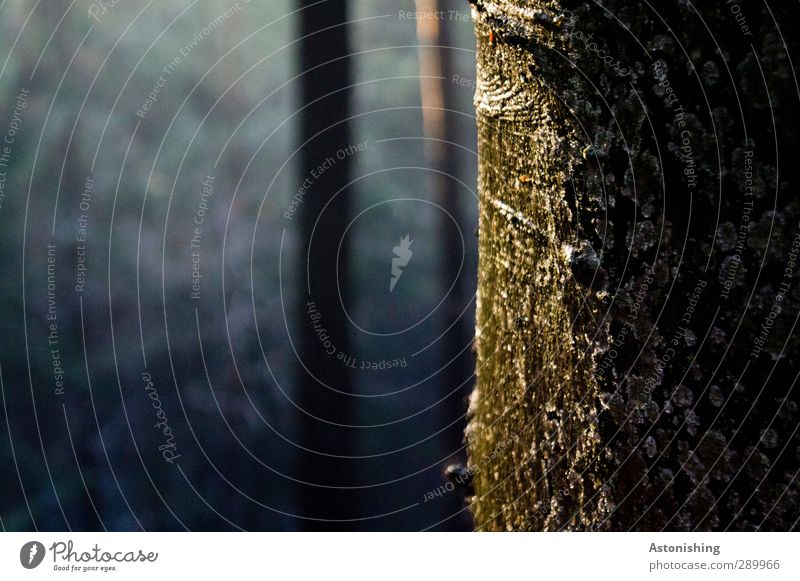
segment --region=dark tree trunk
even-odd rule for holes
[[[350,71],[346,1],[312,5],[301,12],[300,44],[302,113],[301,126],[300,183],[304,182],[313,170],[325,166],[306,193],[298,211],[302,241],[302,291],[298,314],[301,333],[301,361],[298,404],[300,441],[304,449],[300,451],[299,478],[306,483],[300,486],[301,516],[315,520],[304,520],[305,528],[312,530],[341,530],[355,527],[342,520],[357,517],[356,491],[340,488],[354,485],[354,469],[348,457],[354,454],[354,429],[346,427],[355,423],[350,373],[343,362],[327,352],[323,337],[314,330],[321,328],[340,352],[350,353],[347,320],[340,301],[340,296],[346,301],[350,295],[348,279],[349,250],[342,238],[349,221],[349,158],[339,159],[336,154],[350,145],[349,100]],[[300,6],[310,6],[314,2],[301,0]]]
[[[439,216],[438,232],[439,256],[439,286],[442,296],[447,295],[439,319],[442,369],[439,373],[443,403],[440,407],[441,425],[448,426],[443,439],[446,452],[449,456],[445,466],[452,464],[463,464],[466,458],[463,450],[464,402],[470,386],[474,360],[471,347],[472,322],[468,317],[469,312],[460,258],[465,251],[452,227],[454,221],[459,225],[463,223],[462,203],[459,197],[466,194],[459,184],[458,151],[459,140],[456,131],[455,114],[459,110],[452,87],[453,68],[452,29],[454,23],[446,18],[418,18],[417,23],[417,35],[419,46],[421,99],[423,110],[423,130],[425,138],[425,150],[431,170],[426,179],[434,201],[442,210]],[[420,14],[448,14],[460,7],[448,0],[416,0],[415,7]],[[446,513],[453,514],[464,508],[460,495],[448,495]],[[455,526],[466,529],[469,525],[467,515],[463,515]]]
[[[797,387],[798,248],[797,80],[789,57],[798,62],[796,33],[788,28],[798,21],[798,4],[719,2],[713,4],[548,1],[474,0],[473,11],[479,47],[477,106],[480,162],[480,254],[478,320],[478,386],[471,399],[468,438],[476,495],[471,502],[477,528],[488,530],[788,530],[797,527],[799,508]]]

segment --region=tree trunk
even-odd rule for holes
[[[444,465],[463,464],[465,454],[463,450],[464,406],[474,362],[469,346],[472,336],[472,323],[463,312],[469,302],[462,279],[462,266],[458,258],[463,249],[451,226],[454,221],[461,225],[464,217],[459,196],[463,195],[456,180],[459,179],[457,148],[459,142],[453,116],[459,109],[452,89],[453,57],[452,23],[442,18],[418,18],[416,22],[420,71],[420,85],[426,158],[432,171],[426,177],[434,201],[441,209],[438,226],[439,261],[438,272],[440,294],[447,297],[440,310],[439,325],[441,352],[440,391],[443,402],[439,407],[441,425],[448,426],[442,435],[448,460]],[[415,8],[419,14],[449,14],[458,8],[450,0],[415,0]],[[463,510],[463,501],[459,495],[447,495],[445,513],[451,514]],[[462,513],[454,527],[466,530],[470,528],[469,517]]]
[[[302,241],[302,291],[298,312],[301,331],[299,418],[301,450],[299,459],[301,516],[306,517],[304,528],[311,530],[344,530],[356,525],[348,520],[358,516],[357,491],[351,488],[356,471],[348,457],[354,456],[354,433],[355,413],[350,374],[346,365],[328,352],[323,339],[330,340],[342,353],[350,354],[347,319],[339,296],[347,303],[350,294],[348,278],[349,247],[342,239],[350,219],[348,183],[350,178],[349,156],[336,156],[350,145],[349,100],[351,90],[346,2],[322,3],[300,0],[300,6],[309,6],[301,12],[300,53],[302,70],[301,87],[303,109],[301,115],[301,185],[307,178],[310,182],[298,212]],[[322,328],[326,338],[316,332]]]
[[[481,530],[788,530],[796,526],[799,513],[797,406],[798,340],[792,333],[798,315],[797,252],[800,247],[796,177],[798,83],[788,55],[798,58],[796,35],[785,27],[798,19],[797,3],[769,8],[732,0],[702,7],[682,2],[652,5],[609,0],[599,3],[535,0],[472,0],[478,42],[476,107],[478,115],[480,214],[477,332],[478,384],[471,397],[467,435],[475,493],[470,506]]]

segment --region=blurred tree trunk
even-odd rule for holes
[[[471,398],[467,433],[475,493],[471,504],[477,528],[485,530],[715,530],[792,529],[798,518],[797,335],[793,335],[800,296],[793,254],[798,248],[797,80],[786,52],[797,58],[797,40],[787,28],[782,37],[775,26],[797,21],[797,4],[768,9],[754,4],[656,5],[607,0],[604,4],[545,0],[471,0],[478,44],[476,106],[478,115],[480,212],[477,348],[478,385]]]
[[[420,86],[425,144],[425,153],[431,170],[426,177],[432,199],[441,209],[438,227],[440,255],[439,288],[442,296],[449,294],[440,310],[439,323],[442,348],[440,380],[443,403],[440,407],[440,421],[442,426],[450,426],[442,436],[446,453],[451,455],[446,464],[464,462],[462,449],[464,424],[463,417],[464,403],[469,379],[474,363],[469,345],[472,337],[471,322],[462,312],[469,303],[460,274],[460,257],[464,251],[452,226],[454,221],[461,226],[463,215],[460,199],[458,158],[455,149],[459,143],[452,112],[458,111],[452,87],[453,63],[452,21],[446,18],[418,18],[416,22],[419,47]],[[447,14],[458,7],[448,0],[415,0],[415,8],[419,14]],[[463,507],[463,500],[456,495],[451,495],[446,498],[450,506],[444,511],[451,515]],[[467,522],[460,522],[458,526],[467,527]]]
[[[305,194],[298,212],[302,241],[303,289],[298,306],[299,326],[301,330],[299,397],[299,430],[302,447],[299,462],[300,479],[306,483],[300,487],[300,515],[314,520],[303,521],[308,530],[343,530],[357,526],[342,520],[358,517],[356,492],[337,488],[354,485],[355,471],[348,457],[354,454],[354,430],[345,426],[355,424],[354,405],[349,368],[340,360],[327,352],[323,337],[315,331],[315,322],[340,353],[350,354],[347,319],[340,300],[349,301],[349,248],[342,238],[350,219],[349,193],[346,189],[350,178],[349,156],[336,156],[351,144],[349,105],[351,80],[348,42],[347,1],[317,4],[310,0],[301,0],[298,5],[308,7],[300,12],[301,114],[300,184],[316,170],[318,177]]]

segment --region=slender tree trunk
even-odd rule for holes
[[[471,397],[467,435],[475,492],[471,504],[477,528],[485,530],[744,530],[797,528],[798,510],[797,349],[799,216],[797,196],[797,80],[787,55],[797,60],[797,41],[788,24],[797,21],[797,4],[768,8],[737,2],[698,4],[498,0],[472,1],[478,43],[476,104],[479,136],[480,238],[477,387]]]
[[[342,520],[358,517],[356,492],[340,488],[353,485],[355,471],[347,457],[354,454],[354,429],[346,427],[355,423],[350,373],[342,361],[329,354],[322,337],[315,330],[315,322],[341,353],[350,354],[347,320],[339,297],[346,301],[350,295],[348,278],[349,248],[342,238],[349,221],[349,156],[336,156],[350,144],[349,101],[350,72],[346,2],[332,2],[309,7],[301,12],[300,55],[303,74],[301,78],[302,110],[301,119],[302,149],[300,158],[301,184],[315,171],[319,177],[306,192],[299,213],[302,241],[303,291],[299,306],[301,349],[299,431],[303,450],[300,454],[300,478],[305,482],[300,491],[301,516],[307,517],[305,528],[313,530],[341,530],[355,526]],[[301,0],[300,6],[311,6],[313,1]]]

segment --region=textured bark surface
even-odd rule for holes
[[[788,530],[797,526],[800,454],[797,406],[798,342],[793,332],[798,313],[798,268],[794,263],[800,240],[796,166],[798,85],[790,59],[798,60],[796,41],[785,24],[798,21],[797,5],[771,6],[730,2],[701,7],[682,1],[659,3],[475,0],[472,9],[478,43],[477,108],[480,162],[480,257],[477,335],[478,383],[471,397],[467,438],[475,491],[470,503],[478,530]]]

